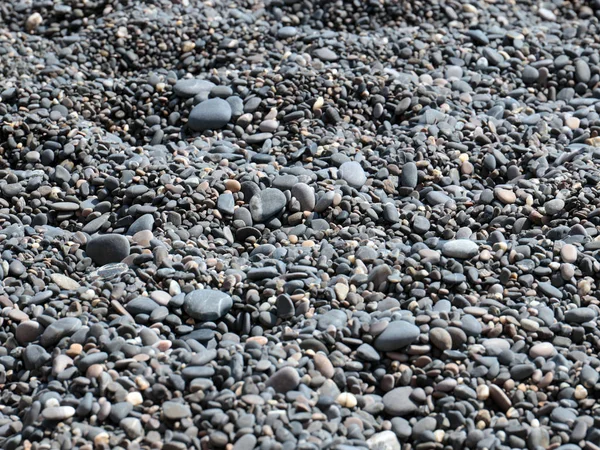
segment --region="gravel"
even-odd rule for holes
[[[599,300],[600,182],[599,30],[600,2],[414,2],[211,1],[67,0],[23,2],[8,0],[0,4],[0,154],[0,449],[370,449],[427,450],[598,449],[600,416]]]

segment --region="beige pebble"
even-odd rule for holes
[[[140,392],[135,391],[127,394],[125,400],[135,406],[142,404],[144,400]]]
[[[102,374],[104,370],[101,364],[93,364],[88,368],[86,372],[86,376],[89,378],[97,378]]]
[[[194,42],[190,41],[186,41],[182,43],[182,45],[181,49],[183,53],[186,53],[192,51],[195,47],[196,46]]]
[[[240,191],[241,189],[241,185],[238,180],[233,179],[229,179],[225,181],[225,188],[231,192],[232,193],[236,193]]]
[[[566,263],[575,263],[577,260],[577,253],[578,255],[577,249],[574,245],[570,244],[566,244],[561,248],[560,253],[561,259]]]
[[[351,408],[355,407],[357,404],[357,400],[356,398],[353,394],[345,392],[347,393],[342,393],[338,396],[336,400],[338,404],[340,404],[342,407]]]
[[[154,237],[151,231],[149,230],[141,230],[133,235],[132,239],[134,243],[139,245],[143,247],[148,247],[150,244],[150,242]]]
[[[587,398],[588,394],[588,392],[586,388],[585,387],[581,385],[577,385],[575,389],[574,396],[577,400],[581,400]]]
[[[478,400],[483,401],[487,400],[489,397],[489,387],[486,385],[478,385],[476,391]]]
[[[494,191],[496,198],[501,202],[505,204],[512,204],[516,202],[516,195],[513,191],[506,189],[500,188],[496,188]]]
[[[533,320],[524,318],[526,319],[521,319],[521,327],[524,329],[528,331],[537,331],[540,327],[539,323]]]
[[[343,301],[346,299],[349,292],[349,288],[347,284],[342,283],[338,283],[334,286],[334,290],[338,299],[338,300]]]
[[[314,357],[315,368],[326,378],[332,378],[334,374],[334,368],[331,362],[328,357],[321,353],[317,353]]]
[[[82,345],[77,343],[73,343],[66,352],[67,355],[73,358],[81,354],[81,353],[83,349]]]
[[[580,126],[580,119],[576,117],[570,116],[572,117],[568,117],[565,121],[565,125],[572,130],[575,130],[579,128]]]

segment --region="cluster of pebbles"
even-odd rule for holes
[[[600,449],[600,301],[598,297],[600,270],[600,1],[386,0],[238,0],[5,0],[0,7],[0,449],[52,449],[415,450]]]

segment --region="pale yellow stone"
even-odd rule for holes
[[[341,393],[337,398],[336,402],[342,406],[342,407],[351,408],[355,407],[357,404],[357,400],[355,396],[353,394],[349,393]]]
[[[135,406],[142,404],[144,400],[140,392],[135,391],[127,394],[125,400]]]

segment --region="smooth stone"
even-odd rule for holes
[[[330,62],[337,61],[340,57],[334,52],[328,48],[320,48],[313,51],[313,55],[317,58],[325,62]]]
[[[402,320],[398,321],[390,322],[383,332],[376,338],[374,346],[377,350],[385,352],[390,352],[398,350],[411,344],[416,341],[420,334],[419,327],[408,322]]]
[[[542,342],[531,347],[529,351],[529,356],[533,359],[540,357],[547,359],[553,357],[557,353],[555,348],[553,344],[549,342]]]
[[[167,401],[162,404],[162,409],[164,417],[170,420],[180,420],[184,418],[191,417],[192,415],[190,408],[188,405],[177,402],[171,401]]]
[[[125,309],[133,316],[140,314],[145,314],[150,315],[155,310],[161,306],[152,299],[148,297],[144,296],[139,296],[128,302],[125,306]]]
[[[154,218],[152,214],[144,214],[137,219],[132,223],[128,229],[127,234],[128,236],[132,236],[141,231],[147,230],[152,231],[154,224]]]
[[[577,59],[574,64],[575,68],[575,79],[579,82],[584,83],[588,83],[591,78],[591,70],[589,66],[585,60],[581,59]]]
[[[548,297],[553,297],[558,299],[562,299],[564,297],[563,296],[562,292],[551,284],[547,282],[542,282],[538,284],[538,290],[544,295]]]
[[[219,196],[217,202],[217,207],[220,212],[227,215],[233,215],[234,211],[235,201],[232,193],[224,193]]]
[[[565,204],[564,200],[560,199],[552,199],[554,200],[547,201],[544,205],[544,209],[546,214],[550,216],[553,216],[564,210]]]
[[[19,343],[19,344],[24,345],[34,341],[40,336],[43,330],[41,325],[37,321],[28,320],[20,323],[17,327],[15,333],[15,337]]]
[[[375,434],[370,437],[366,442],[369,449],[374,450],[401,450],[401,447],[397,437],[392,431],[387,430]]]
[[[567,323],[574,323],[578,324],[588,322],[596,319],[597,315],[596,311],[594,309],[587,307],[581,307],[577,308],[571,309],[565,312],[564,316]]]
[[[45,420],[56,421],[66,420],[73,417],[76,411],[74,407],[68,406],[58,406],[54,407],[50,407],[46,408],[42,411],[42,416]]]
[[[207,80],[199,79],[185,79],[181,80],[178,80],[173,87],[173,91],[177,96],[185,98],[189,98],[193,97],[202,92],[210,92],[215,85],[211,82]]]
[[[450,202],[454,204],[454,200],[449,196],[443,192],[439,191],[432,191],[427,194],[426,199],[427,203],[433,206],[440,205],[444,205]]]
[[[474,242],[470,240],[466,239],[457,239],[446,242],[442,247],[442,254],[447,257],[453,258],[464,259],[469,259],[475,256],[479,253],[479,246]]]
[[[401,174],[399,179],[401,187],[406,187],[414,189],[418,182],[418,172],[416,164],[413,162],[408,162],[403,165]]]
[[[358,347],[356,351],[356,355],[362,360],[369,362],[376,362],[381,359],[379,354],[376,349],[367,343],[363,343]]]
[[[452,347],[452,338],[449,332],[442,328],[432,328],[429,334],[429,338],[432,344],[437,348],[443,351],[446,350],[450,350]]]
[[[145,434],[143,426],[140,420],[136,418],[132,417],[126,417],[119,422],[119,425],[130,439],[136,439],[141,437]]]
[[[130,245],[129,241],[125,236],[118,234],[108,234],[106,235],[96,236],[89,241],[86,246],[86,254],[93,260],[96,265],[101,266],[113,263],[119,263],[129,255],[130,251]]]
[[[298,34],[298,30],[296,27],[292,26],[284,26],[277,31],[277,37],[282,38],[284,39],[293,37],[297,35]]]
[[[500,407],[502,411],[506,412],[512,405],[512,403],[506,394],[501,388],[494,384],[489,384],[489,392],[490,396],[496,405]]]
[[[499,188],[495,188],[494,192],[496,196],[499,201],[505,204],[512,204],[516,202],[516,194],[511,190]]]
[[[209,289],[199,289],[188,293],[185,297],[183,308],[188,315],[195,319],[202,321],[214,321],[219,319],[225,315],[230,310],[233,305],[233,301],[230,295],[223,292]]]
[[[188,121],[188,126],[195,131],[215,130],[223,127],[230,121],[232,114],[231,106],[227,101],[220,98],[211,98],[200,103],[194,107],[190,113]]]
[[[252,434],[245,434],[240,437],[235,443],[232,448],[232,450],[254,450],[256,446],[257,442],[257,438]]]
[[[580,383],[585,387],[589,389],[594,389],[595,385],[597,384],[600,377],[600,373],[588,364],[587,364],[582,367],[580,374]]]
[[[23,353],[23,360],[26,370],[35,370],[39,369],[49,361],[51,360],[52,356],[46,352],[44,348],[38,345],[32,344],[28,344]]]
[[[276,392],[281,393],[285,393],[292,390],[296,389],[300,382],[300,378],[298,374],[297,370],[291,367],[283,367],[276,372],[267,380],[266,385],[268,387],[272,387]]]
[[[82,327],[82,321],[75,317],[67,317],[59,319],[51,324],[46,328],[41,336],[40,341],[41,345],[45,347],[49,347],[54,345],[60,341],[63,337],[72,335]]]
[[[297,199],[300,204],[301,211],[313,211],[315,207],[316,203],[316,199],[315,192],[314,188],[304,183],[297,183],[292,187],[291,192],[293,197]]]
[[[366,182],[367,178],[366,174],[359,162],[353,161],[347,161],[340,166],[338,170],[339,177],[345,181],[351,186],[359,190]]]
[[[81,287],[79,283],[66,275],[54,273],[50,275],[51,280],[60,288],[62,289],[71,291],[79,289]]]
[[[577,249],[578,248],[571,244],[566,244],[561,248],[560,253],[561,257],[564,262],[569,263],[575,263],[577,260],[577,256],[578,254]]]
[[[287,200],[284,193],[278,189],[268,188],[255,195],[254,195],[250,201],[249,206],[253,221],[260,223],[265,222],[279,214],[285,207],[287,203]]]
[[[275,306],[277,310],[277,316],[283,319],[289,319],[295,316],[295,307],[293,302],[289,295],[282,294],[277,297]]]
[[[414,231],[418,234],[424,234],[430,230],[431,226],[430,222],[426,217],[418,215],[414,217],[412,227]]]
[[[396,388],[385,394],[383,398],[383,403],[385,411],[388,414],[395,417],[401,417],[408,416],[416,412],[418,409],[417,405],[410,399],[413,392],[413,387],[402,387]]]
[[[539,78],[539,70],[529,65],[526,65],[522,73],[522,79],[524,83],[529,85],[533,84],[537,82]]]

